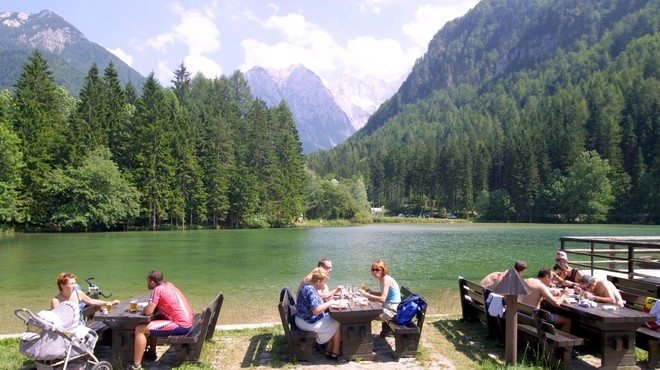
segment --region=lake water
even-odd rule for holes
[[[0,306],[0,334],[19,333],[25,326],[13,313],[15,309],[24,307],[36,312],[49,307],[50,299],[57,294],[56,277],[62,271],[74,271],[85,290],[87,285],[82,278],[94,277],[94,282],[114,298],[125,300],[133,296],[148,294],[145,277],[150,270],[159,269],[186,294],[195,310],[200,311],[220,291],[224,291],[225,299],[218,324],[280,322],[276,307],[281,287],[286,286],[296,289],[302,277],[315,267],[319,258],[326,257],[332,259],[334,268],[329,284],[378,286],[369,271],[371,262],[381,259],[388,263],[391,275],[401,284],[429,299],[429,314],[440,313],[456,305],[458,275],[477,281],[490,272],[506,270],[517,260],[526,260],[529,266],[528,276],[534,276],[538,269],[552,265],[561,236],[617,236],[660,235],[660,226],[612,225],[463,224],[423,225],[375,224],[366,226],[254,230],[223,230],[201,231],[58,234],[19,234],[0,237],[0,269],[3,273],[4,294]]]

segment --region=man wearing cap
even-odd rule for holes
[[[495,286],[499,284],[506,275],[509,270],[501,272],[497,271],[490,274],[485,277],[480,281],[479,285],[489,290],[493,290]],[[520,277],[526,272],[527,266],[526,262],[522,261],[517,261],[513,266]]]
[[[568,263],[567,257],[567,253],[562,250],[557,251],[556,266],[557,267],[553,273],[553,278],[557,280],[562,286],[574,288],[578,288],[577,290],[579,291],[579,285],[578,283],[583,274],[579,269],[570,267]]]

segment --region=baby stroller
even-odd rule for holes
[[[59,306],[50,311],[41,311],[36,315],[29,310],[24,308],[15,310],[15,315],[21,319],[27,325],[27,329],[21,336],[19,352],[34,359],[38,370],[65,369],[83,370],[87,369],[98,370],[112,370],[112,365],[106,361],[99,361],[93,352],[98,337],[95,331],[91,330],[84,325],[80,325],[79,308],[72,302],[62,302]]]

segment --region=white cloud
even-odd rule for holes
[[[183,59],[189,71],[193,74],[200,72],[210,78],[220,74],[222,70],[218,64],[210,59],[207,55],[220,49],[220,32],[216,25],[213,12],[205,9],[184,9],[179,5],[175,3],[172,9],[182,17],[180,23],[174,26],[171,31],[156,36],[147,40],[146,45],[163,54],[168,53],[168,46],[176,47],[177,44],[183,44],[188,49],[187,54]],[[164,62],[158,62],[159,76],[163,76],[164,68],[168,70],[168,76],[173,71],[167,67]]]
[[[425,4],[417,8],[414,14],[414,20],[406,24],[402,27],[402,31],[419,47],[426,51],[428,44],[433,37],[446,23],[463,15],[472,7],[478,3],[478,0],[462,0],[446,5],[435,5]]]
[[[154,71],[154,74],[162,86],[168,86],[173,78],[173,73],[174,69],[170,68],[166,61],[158,60],[156,71]]]
[[[199,72],[203,73],[205,77],[210,78],[218,77],[222,75],[222,69],[220,65],[206,56],[198,55],[189,55],[184,58],[184,64],[191,73],[193,75]]]
[[[379,14],[382,10],[384,6],[387,6],[391,4],[402,0],[366,0],[358,5],[361,11],[367,11],[375,14]]]
[[[397,80],[410,69],[411,66],[419,55],[416,53],[405,52],[397,41],[393,39],[376,39],[372,37],[359,37],[349,40],[346,52],[347,57],[346,66],[351,73],[350,74],[360,77],[367,75],[375,76],[388,81],[393,81]]]
[[[133,61],[133,57],[125,52],[120,48],[117,48],[113,49],[108,49],[108,50],[120,59],[130,66],[132,66]]]
[[[267,30],[279,31],[285,38],[278,43],[270,44],[254,39],[242,40],[241,45],[244,51],[244,62],[240,69],[246,70],[254,66],[260,66],[272,69],[282,69],[298,63],[302,64],[323,78],[332,80],[338,77],[338,73],[362,76],[368,74],[391,81],[399,79],[410,67],[419,55],[418,51],[411,54],[403,51],[401,46],[395,39],[378,39],[368,36],[356,37],[347,41],[345,46],[338,44],[329,33],[321,29],[316,25],[309,22],[301,14],[289,14],[282,17],[272,16],[260,24]]]
[[[331,71],[337,69],[337,62],[343,51],[341,47],[335,43],[330,34],[322,30],[314,24],[307,22],[303,16],[298,14],[290,14],[282,17],[273,16],[261,23],[262,27],[269,30],[279,31],[283,34],[284,40],[275,44],[269,44],[253,39],[246,39],[241,42],[244,52],[244,62],[241,69],[245,70],[256,65],[274,69],[285,68],[293,64],[300,63],[319,74],[325,71]]]

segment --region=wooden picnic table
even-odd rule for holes
[[[358,359],[372,360],[376,357],[373,351],[373,344],[371,328],[371,322],[379,316],[382,312],[382,303],[374,301],[368,301],[367,305],[356,303],[345,308],[339,308],[331,307],[329,310],[330,315],[341,324],[342,358],[347,360]]]
[[[655,316],[639,311],[617,306],[615,310],[607,310],[602,308],[608,304],[598,303],[597,307],[584,307],[574,303],[564,303],[558,307],[553,306],[544,301],[543,308],[551,312],[568,317],[572,320],[571,333],[587,340],[587,345],[601,354],[601,369],[619,369],[635,367],[635,344],[636,330],[647,321],[655,321]]]
[[[149,296],[138,296],[123,302],[116,306],[106,315],[97,314],[100,319],[112,330],[112,341],[111,345],[112,351],[112,361],[116,363],[119,359],[124,363],[129,363],[133,361],[134,349],[135,329],[138,325],[148,323],[154,318],[154,314],[148,315],[144,314],[142,308],[138,308],[137,312],[129,312],[129,305],[131,300],[135,300],[141,303],[145,303],[149,301]]]

